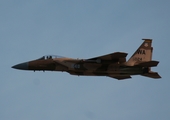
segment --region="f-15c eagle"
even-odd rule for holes
[[[120,80],[131,78],[131,75],[140,75],[152,78],[161,78],[161,77],[157,72],[153,72],[151,71],[151,67],[153,67],[157,66],[159,62],[157,61],[153,61],[152,58],[152,53],[153,49],[152,44],[152,39],[141,39],[145,41],[141,44],[141,45],[130,58],[127,62],[126,59],[127,53],[121,52],[117,52],[101,56],[88,59],[76,59],[64,57],[50,55],[48,56],[43,56],[42,58],[31,61],[18,64],[12,67],[13,68],[22,70],[45,71],[64,71],[70,73],[71,75],[75,75],[82,76],[80,75],[87,76],[106,76],[114,78]]]

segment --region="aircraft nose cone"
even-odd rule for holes
[[[12,68],[17,69],[24,70],[28,70],[28,62],[24,62],[26,63],[23,63],[12,66]]]

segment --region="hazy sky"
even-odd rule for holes
[[[169,65],[170,57],[169,52],[170,42],[170,0],[157,1],[153,0],[89,0],[31,0],[27,1],[19,0],[0,0],[0,51],[1,55],[0,72],[0,120],[126,120],[170,120],[170,70]],[[44,55],[53,54],[74,58],[90,58],[118,51],[130,53],[127,58],[129,58],[142,42],[141,38],[152,38],[154,48],[153,59],[161,62],[157,67],[152,70],[158,71],[163,79],[156,80],[140,76],[133,76],[132,79],[121,81],[107,77],[83,77],[73,76],[63,72],[38,72],[14,70],[10,67],[16,64],[39,58]]]

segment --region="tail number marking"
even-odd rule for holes
[[[132,61],[142,61],[142,58],[136,57],[132,59],[134,60]]]

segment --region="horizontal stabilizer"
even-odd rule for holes
[[[158,65],[159,61],[147,61],[149,62],[144,62],[136,64],[136,66],[149,67],[154,67]]]
[[[141,75],[143,76],[148,77],[156,79],[161,78],[161,76],[156,72],[151,72],[147,73]]]
[[[132,77],[129,75],[123,76],[119,75],[121,76],[107,76],[113,78],[120,80],[128,79]]]

